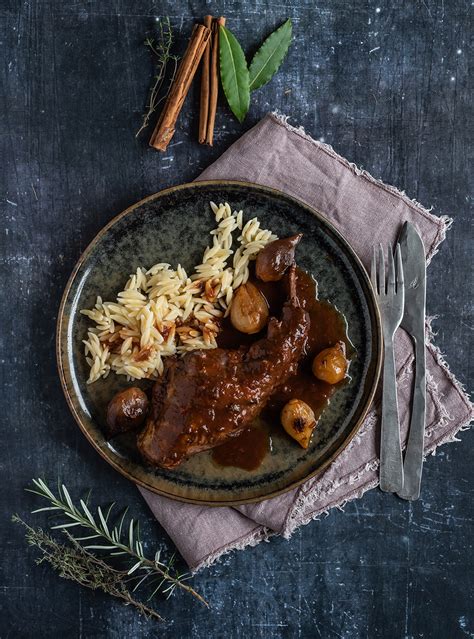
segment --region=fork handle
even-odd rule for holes
[[[399,421],[396,380],[396,374],[393,343],[393,335],[387,335],[384,340],[384,356],[383,381],[381,435],[380,458],[380,487],[383,492],[401,492],[404,483]]]

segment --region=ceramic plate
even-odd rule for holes
[[[295,486],[324,469],[347,445],[361,424],[374,394],[380,368],[381,340],[379,316],[366,272],[348,243],[320,214],[304,204],[275,190],[240,182],[197,182],[168,189],[143,200],[117,216],[95,237],[78,262],[66,287],[60,310],[57,331],[57,350],[59,370],[65,394],[76,421],[93,446],[113,467],[136,483],[171,498],[196,503],[218,505],[244,503],[274,496]],[[114,300],[130,274],[139,266],[149,267],[157,262],[180,263],[188,270],[199,263],[215,223],[208,201],[229,202],[234,210],[244,209],[245,220],[257,215],[264,228],[273,229],[281,238],[301,232],[305,235],[297,251],[298,265],[311,273],[318,282],[320,298],[332,303],[345,315],[356,354],[351,363],[351,380],[335,394],[319,423],[309,448],[304,451],[276,424],[272,431],[272,448],[259,468],[253,471],[217,466],[212,460],[209,452],[198,454],[174,470],[156,469],[146,465],[138,455],[131,437],[107,441],[103,430],[106,405],[117,390],[131,384],[115,374],[87,386],[88,370],[81,340],[85,338],[89,321],[78,310],[93,307],[98,293],[105,300]]]

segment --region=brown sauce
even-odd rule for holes
[[[317,420],[328,405],[332,395],[344,382],[334,385],[316,379],[311,370],[312,361],[319,352],[342,341],[346,344],[347,355],[349,359],[353,353],[353,348],[347,336],[347,326],[344,316],[333,306],[325,301],[317,299],[317,283],[308,273],[297,267],[296,272],[296,288],[299,301],[309,314],[311,321],[306,354],[299,366],[297,374],[293,376],[283,385],[276,389],[260,417],[270,428],[280,428],[280,413],[284,405],[291,399],[300,399],[308,404],[314,412]],[[234,466],[248,470],[255,470],[260,464],[269,448],[269,437],[266,431],[253,426],[243,431],[241,435],[213,450],[213,460],[223,466]],[[264,295],[269,306],[270,316],[280,317],[283,304],[287,298],[286,278],[278,282],[263,283],[252,275],[251,281]],[[232,327],[230,321],[227,317],[223,322],[222,329],[217,338],[218,346],[224,348],[238,348],[243,345],[247,346],[265,335],[266,327],[260,334],[248,335],[241,333]]]
[[[270,438],[267,430],[256,426],[250,426],[243,431],[239,436],[231,439],[224,444],[212,450],[212,460],[222,466],[231,466],[241,468],[250,471],[258,468],[270,448]]]

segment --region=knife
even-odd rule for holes
[[[419,499],[423,460],[426,404],[426,372],[425,349],[426,270],[425,251],[421,237],[413,224],[405,222],[398,240],[400,246],[405,278],[405,302],[404,313],[401,326],[411,337],[414,343],[415,359],[415,375],[412,406],[408,439],[404,461],[404,485],[402,490],[397,493],[399,497],[409,500]]]

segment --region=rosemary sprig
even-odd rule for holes
[[[150,51],[155,59],[155,71],[146,106],[146,111],[143,116],[141,126],[136,134],[136,138],[148,126],[152,115],[157,109],[158,105],[166,98],[176,73],[179,57],[170,53],[173,39],[169,16],[159,20],[158,27],[157,40],[151,37],[146,38],[145,45]],[[168,84],[168,91],[160,97],[159,96],[166,75],[167,67],[170,62],[173,64],[170,82]]]
[[[66,516],[67,520],[51,526],[51,530],[59,530],[65,533],[77,552],[85,551],[87,558],[91,556],[105,563],[105,557],[114,562],[117,557],[127,562],[127,570],[118,572],[110,566],[111,570],[120,575],[123,583],[135,582],[132,592],[144,584],[152,591],[148,598],[148,602],[158,592],[170,596],[177,588],[189,593],[208,606],[204,598],[185,582],[191,577],[188,573],[181,574],[174,566],[174,556],[167,562],[162,561],[160,550],[156,553],[153,560],[146,557],[139,532],[139,523],[131,519],[126,523],[127,510],[123,511],[118,525],[111,526],[111,514],[115,505],[111,504],[105,513],[99,506],[94,516],[85,500],[80,500],[80,508],[74,504],[65,485],[58,485],[58,495],[54,494],[41,478],[32,480],[35,487],[27,490],[47,500],[51,505],[31,511],[34,513],[45,512]],[[84,536],[73,536],[70,530],[75,527],[80,527],[90,532]],[[94,556],[98,551],[101,555],[101,560]],[[82,542],[92,542],[85,545]]]
[[[42,552],[42,556],[36,560],[37,565],[47,561],[63,578],[72,580],[85,587],[95,590],[99,589],[122,600],[128,605],[134,606],[139,612],[147,617],[159,620],[164,620],[154,609],[135,598],[126,585],[128,572],[114,569],[108,564],[83,548],[68,532],[65,533],[72,545],[60,544],[40,528],[34,528],[30,526],[17,515],[13,515],[12,521],[20,524],[26,528],[26,538],[29,544],[36,547]]]

